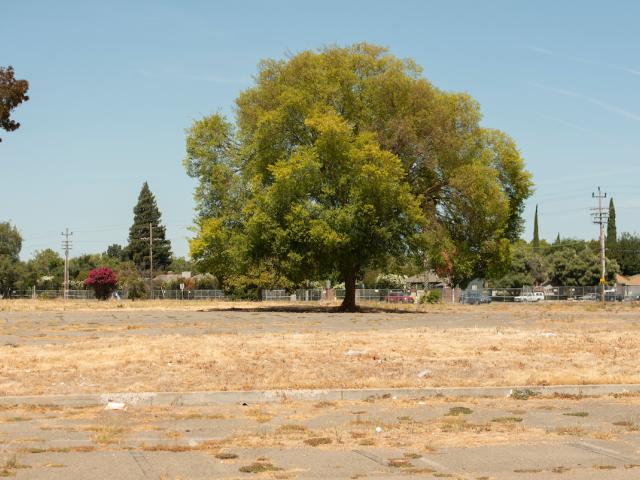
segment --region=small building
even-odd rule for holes
[[[431,271],[427,271],[413,276],[407,277],[406,281],[407,287],[418,290],[429,290],[439,288],[443,288],[447,285],[445,281],[438,276],[435,272]]]
[[[625,297],[636,297],[640,296],[640,274],[629,276],[618,275],[616,277],[616,293]]]

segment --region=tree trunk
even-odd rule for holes
[[[340,307],[340,311],[349,312],[355,312],[357,309],[355,296],[356,290],[356,275],[355,270],[354,272],[350,272],[344,275],[345,287],[345,296],[342,303]]]

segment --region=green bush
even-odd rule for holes
[[[406,276],[395,274],[379,274],[376,279],[376,288],[381,289],[401,289],[405,287],[406,283]]]
[[[420,299],[420,303],[423,304],[435,304],[440,302],[441,300],[441,292],[438,290],[430,290],[432,291],[425,292]]]

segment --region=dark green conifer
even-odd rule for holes
[[[127,248],[127,255],[135,264],[140,271],[148,271],[150,267],[150,250],[149,246],[150,226],[152,226],[153,242],[153,271],[163,271],[171,262],[171,248],[170,241],[165,238],[166,233],[165,227],[161,225],[161,215],[156,203],[155,198],[146,181],[139,195],[137,204],[134,208],[134,220],[129,232],[129,242]]]
[[[615,252],[617,245],[617,237],[616,214],[615,207],[613,198],[611,198],[609,205],[609,211],[607,228],[606,247],[610,254],[610,258],[615,258]]]
[[[533,239],[532,244],[534,249],[539,249],[540,245],[539,233],[538,220],[538,206],[536,205],[535,215],[534,220],[534,226]]]

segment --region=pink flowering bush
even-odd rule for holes
[[[84,285],[88,288],[94,290],[96,298],[100,300],[107,300],[113,293],[116,289],[118,280],[116,274],[109,267],[99,267],[90,271],[87,278],[84,282]]]

